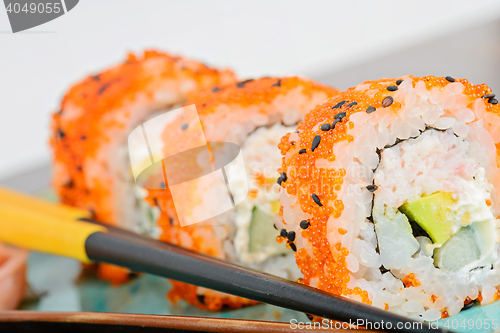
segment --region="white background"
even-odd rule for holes
[[[155,48],[195,58],[212,65],[232,67],[242,78],[267,75],[291,75],[296,74],[313,77],[344,68],[373,57],[388,54],[402,48],[455,31],[462,30],[500,17],[500,1],[490,0],[392,1],[289,1],[185,1],[147,0],[143,1],[109,0],[81,0],[75,8],[62,17],[24,32],[12,34],[4,8],[0,7],[0,179],[33,168],[50,160],[50,152],[47,146],[49,117],[52,111],[57,110],[61,97],[69,86],[87,75],[123,60],[127,51],[140,51],[146,48]]]

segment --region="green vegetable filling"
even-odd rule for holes
[[[448,219],[450,208],[454,201],[450,192],[436,192],[434,194],[420,198],[402,205],[399,210],[408,217],[410,221],[417,223],[421,228],[427,232],[433,242],[439,244],[445,243],[453,234],[454,221]]]
[[[477,243],[477,237],[475,229],[469,226],[463,227],[456,231],[456,224],[450,217],[451,206],[455,202],[450,192],[437,192],[433,194],[404,204],[398,209],[403,213],[413,222],[417,224],[428,234],[432,241],[437,246],[434,250],[434,264],[438,267],[445,270],[456,271],[470,263],[477,260],[481,257],[481,251]]]
[[[445,270],[456,271],[470,263],[480,258],[481,253],[476,243],[476,234],[473,228],[468,226],[462,228],[452,237],[440,247],[434,250],[434,264],[440,268]]]
[[[279,235],[279,231],[274,228],[274,220],[272,215],[263,211],[258,208],[254,208],[252,214],[252,218],[249,230],[249,253],[265,252],[275,254],[287,253],[289,251],[284,243],[278,243],[275,238]]]

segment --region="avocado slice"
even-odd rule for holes
[[[276,241],[276,237],[279,236],[279,231],[274,228],[274,219],[272,215],[256,207],[252,210],[252,218],[249,230],[249,253],[266,252],[270,254],[280,254],[289,252],[284,242],[280,244]]]
[[[444,270],[456,271],[470,263],[479,259],[481,255],[481,252],[476,242],[476,232],[472,227],[469,226],[463,227],[452,237],[448,240],[440,247],[434,250],[434,264]]]
[[[398,209],[409,218],[413,222],[417,223],[421,228],[425,230],[435,244],[443,244],[453,235],[455,223],[448,218],[450,212],[450,208],[454,202],[451,192],[437,192],[432,194],[404,204]]]

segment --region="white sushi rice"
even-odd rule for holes
[[[459,82],[451,83],[442,88],[426,89],[424,82],[417,82],[413,88],[411,77],[406,77],[392,97],[402,106],[397,114],[388,108],[380,108],[369,114],[362,112],[352,114],[349,119],[354,125],[349,134],[355,139],[351,142],[343,141],[334,145],[335,161],[316,160],[316,168],[337,169],[343,168],[347,172],[338,198],[344,203],[344,210],[339,218],[330,217],[327,223],[328,230],[347,229],[345,236],[331,231],[327,236],[330,244],[342,243],[350,252],[346,259],[346,264],[351,273],[349,288],[359,287],[368,292],[373,305],[407,316],[430,321],[440,319],[442,310],[453,316],[461,310],[467,297],[474,301],[481,291],[483,305],[494,301],[500,282],[499,236],[500,222],[496,217],[500,214],[499,197],[495,189],[500,187],[500,171],[497,165],[496,144],[500,143],[500,117],[486,113],[484,102],[480,97],[468,108],[469,100],[463,97],[464,85]],[[456,271],[441,270],[435,266],[426,242],[415,238],[410,230],[398,220],[398,208],[404,203],[438,191],[453,192],[455,201],[452,212],[458,216],[468,213],[473,217],[463,225],[482,220],[488,227],[483,235],[486,248],[480,262]],[[298,230],[298,221],[311,218],[294,203],[296,199],[282,191],[280,201],[284,208],[283,217],[287,225]],[[412,272],[419,282],[419,286],[405,287],[401,280]],[[305,248],[312,257],[310,245],[301,235],[295,242],[298,248]],[[385,216],[387,221],[376,228],[371,220],[372,210],[380,218]],[[379,245],[384,242],[391,251],[383,254]],[[374,195],[366,187],[372,184],[379,185]],[[355,89],[367,91],[371,84],[363,84]],[[289,140],[300,142],[300,137],[292,135]],[[379,91],[375,89],[365,92],[370,96]],[[311,279],[311,286],[317,286],[317,279]],[[382,273],[381,265],[390,270]],[[351,294],[351,298],[360,300],[359,296]],[[491,200],[491,206],[486,205],[485,200]],[[461,226],[458,221],[454,232]]]

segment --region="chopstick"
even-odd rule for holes
[[[60,205],[49,203],[4,189],[0,189],[0,241],[38,251],[70,257],[86,262],[96,261],[109,263],[126,267],[134,271],[149,273],[254,300],[326,318],[365,326],[386,323],[381,328],[394,332],[448,332],[444,330],[432,328],[425,324],[355,301],[258,271],[241,267],[226,261],[191,251],[129,232],[88,220],[86,212]]]
[[[12,208],[18,208],[28,212],[33,212],[42,215],[70,219],[90,218],[90,213],[84,210],[73,207],[43,200],[39,198],[31,196],[0,186],[0,204],[7,205]]]

